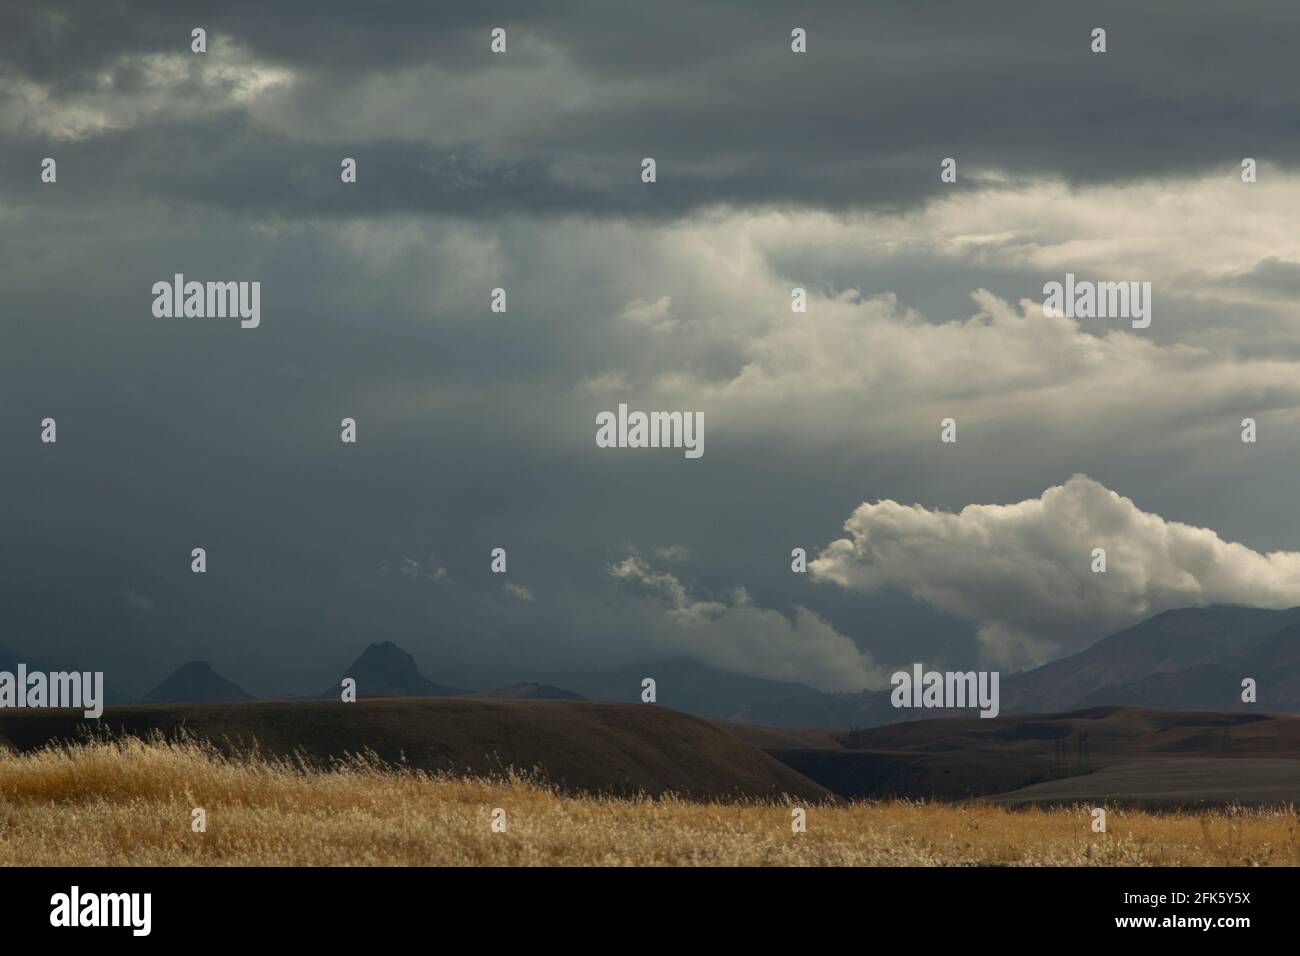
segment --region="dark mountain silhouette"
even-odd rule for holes
[[[215,672],[207,661],[191,661],[179,667],[141,699],[141,703],[202,702],[227,702],[253,700],[252,695]]]
[[[341,692],[341,681],[348,677],[356,681],[357,699],[383,697],[445,697],[466,694],[464,689],[436,684],[421,674],[412,656],[394,643],[387,641],[370,645],[342,674],[339,682],[322,692],[321,697],[338,698]]]
[[[571,700],[586,700],[582,695],[552,685],[524,682],[495,689],[470,693],[464,696],[472,698],[493,699]]]

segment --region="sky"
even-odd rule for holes
[[[199,657],[256,695],[318,692],[370,642],[395,640],[435,682],[480,688],[671,656],[836,691],[886,687],[890,671],[913,663],[1015,670],[1053,660],[1165,608],[1221,602],[1280,608],[1300,604],[1300,517],[1293,505],[1300,426],[1300,95],[1293,68],[1300,13],[1296,4],[943,2],[491,3],[16,2],[0,13],[0,644],[63,666],[106,670],[119,693],[142,694],[178,664]],[[596,446],[596,415],[618,408],[702,413],[705,453]],[[179,273],[192,280],[260,282],[261,322],[154,315],[152,286]],[[1069,274],[1081,280],[1151,283],[1151,324],[1044,314],[1044,285]],[[807,550],[808,572],[792,572],[792,548]],[[340,441],[342,418],[357,421],[357,442]],[[193,548],[206,549],[207,572],[191,572]],[[506,549],[506,573],[491,572],[492,549]],[[193,28],[206,30],[207,53],[191,50]],[[793,288],[806,290],[807,312],[791,311]],[[506,312],[491,311],[492,289],[506,289]],[[342,182],[342,159],[356,160],[357,182]],[[57,442],[41,441],[44,418],[57,421]]]

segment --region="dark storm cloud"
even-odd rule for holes
[[[509,211],[666,216],[711,203],[899,207],[939,193],[938,160],[957,157],[964,189],[992,170],[1093,182],[1220,168],[1229,176],[1242,155],[1289,166],[1300,156],[1300,93],[1290,81],[1300,9],[1289,3],[1226,5],[1147,4],[935,3],[821,4],[299,4],[226,3],[194,8],[162,3],[19,3],[0,44],[4,76],[48,85],[52,106],[109,88],[127,98],[148,83],[134,57],[187,52],[191,26],[204,25],[215,40],[234,40],[258,65],[291,71],[296,85],[250,129],[242,105],[221,121],[160,111],[132,119],[126,131],[90,145],[17,142],[12,160],[56,152],[100,169],[121,168],[116,185],[143,192],[155,186],[178,198],[287,215],[384,213],[401,209],[486,215]],[[426,68],[461,81],[454,90],[401,87],[399,72]],[[364,190],[339,198],[337,160],[345,154],[362,160]],[[443,106],[453,96],[462,120],[431,128],[421,121],[421,104]],[[659,161],[659,181],[650,191],[639,182],[639,161],[648,154]],[[510,53],[488,53],[488,30],[500,24],[510,31]],[[791,26],[808,29],[810,53],[798,57],[788,50]],[[1092,55],[1088,33],[1097,25],[1109,30],[1109,53]],[[531,98],[538,122],[521,122],[509,107],[521,95]],[[349,98],[356,115],[334,116],[336,100]],[[185,96],[193,77],[157,94]],[[507,74],[517,81],[506,88],[487,81]]]
[[[1271,547],[1293,548],[1300,517],[1253,506],[1254,496],[1285,503],[1292,443],[1261,443],[1239,496],[1221,494],[1199,452],[1153,439],[1170,420],[1158,394],[1104,405],[1111,418],[1071,432],[1051,419],[1073,396],[1033,403],[1039,414],[973,427],[950,459],[937,460],[927,389],[949,395],[919,362],[819,398],[819,365],[773,402],[710,393],[760,363],[753,347],[788,317],[788,286],[803,280],[815,296],[816,333],[833,337],[836,295],[894,291],[934,322],[969,318],[973,288],[1035,292],[1038,269],[947,258],[931,249],[865,253],[854,235],[765,247],[743,216],[760,208],[914,208],[939,194],[938,159],[958,157],[962,188],[1014,191],[1018,175],[1059,175],[1083,184],[1214,168],[1231,180],[1242,155],[1285,166],[1298,154],[1291,61],[1300,23],[1293,4],[1221,6],[1004,4],[551,3],[443,4],[5,3],[0,38],[0,381],[2,645],[117,668],[114,686],[141,693],[185,658],[205,658],[253,692],[319,691],[369,642],[390,639],[412,650],[437,681],[479,687],[672,653],[711,654],[709,633],[684,649],[656,604],[628,591],[607,570],[637,552],[681,585],[684,605],[740,620],[730,658],[746,650],[744,628],[797,662],[806,635],[758,612],[810,608],[884,665],[921,658],[974,663],[973,626],[893,592],[865,597],[790,574],[789,549],[835,541],[847,516],[869,497],[946,508],[1032,499],[1078,470],[1127,493],[1156,486],[1141,506],[1185,521],[1248,531]],[[620,399],[654,401],[662,375],[686,379],[677,394],[709,416],[708,454],[700,461],[602,454],[592,443],[594,413]],[[174,275],[263,282],[262,327],[152,317],[150,287]],[[827,348],[838,375],[883,355],[906,364],[914,328],[897,320],[843,327]],[[1275,370],[1244,396],[1207,378],[1193,427],[1220,428],[1222,412],[1293,405]],[[1010,402],[1038,365],[1001,373],[996,361],[955,383],[972,403],[997,388]],[[511,583],[531,588],[532,602],[508,593],[487,565],[492,547],[508,547]],[[709,232],[702,206],[744,206],[733,231]],[[1181,358],[1105,353],[1154,376]],[[1245,344],[1228,323],[1229,351],[1294,354],[1262,337]],[[1079,337],[1048,357],[1066,370],[1096,343]],[[665,334],[626,317],[665,300]],[[206,59],[189,55],[189,30],[202,24],[214,42]],[[787,47],[790,27],[806,26],[812,53],[798,58]],[[292,78],[286,88],[241,86],[258,70]],[[643,155],[659,159],[659,183],[647,189],[637,175]],[[487,53],[489,27],[511,31],[505,58]],[[952,350],[984,358],[977,322]],[[206,577],[189,573],[189,550],[202,544],[211,556]],[[1108,28],[1111,53],[1087,53],[1089,29]],[[59,419],[57,446],[35,441],[43,416]],[[59,157],[58,186],[38,182],[42,157]],[[509,313],[488,314],[487,293],[508,287]],[[340,157],[358,158],[360,182],[341,186]],[[359,419],[357,446],[338,442],[342,416]],[[627,375],[624,387],[581,389],[607,372]],[[1290,280],[1283,263],[1254,277],[1276,287]],[[676,544],[691,554],[665,567],[654,552]],[[1069,243],[1022,227],[1017,243]],[[1211,300],[1197,324],[1224,323]]]
[[[446,150],[408,141],[328,146],[301,144],[281,135],[253,132],[240,119],[227,115],[189,124],[169,124],[131,132],[113,132],[71,143],[42,143],[16,145],[4,162],[14,201],[39,198],[41,183],[20,171],[39,167],[42,156],[57,156],[62,179],[71,200],[84,203],[111,197],[210,204],[234,215],[303,217],[435,213],[449,215],[492,215],[524,208],[538,213],[566,211],[594,198],[573,183],[559,180],[541,162],[486,160],[474,144]],[[363,174],[355,189],[339,190],[339,156],[355,157]],[[630,190],[620,204],[629,210],[639,205]]]

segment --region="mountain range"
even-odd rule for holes
[[[1127,705],[1189,709],[1254,709],[1290,713],[1300,713],[1300,608],[1273,610],[1221,605],[1170,610],[1110,636],[1079,653],[1007,679],[1002,684],[1002,709],[1015,713],[1057,711],[1105,705]],[[1251,677],[1258,687],[1255,704],[1242,703],[1242,680]]]
[[[1102,639],[1081,652],[1028,671],[1003,676],[1001,683],[1002,714],[1050,713],[1110,705],[1193,710],[1254,710],[1300,714],[1300,608],[1273,610],[1223,605],[1166,611]],[[413,656],[392,642],[370,644],[342,673],[339,682],[318,696],[337,699],[343,678],[355,679],[358,697],[469,697],[507,699],[641,701],[643,678],[655,679],[657,704],[705,718],[775,727],[866,728],[926,717],[969,715],[969,711],[894,710],[887,691],[830,694],[799,682],[768,679],[721,670],[685,657],[659,659],[609,670],[572,672],[556,679],[556,684],[522,683],[474,692],[434,682],[420,672]],[[166,678],[139,703],[248,701],[252,696],[202,662],[187,662]],[[0,670],[13,669],[20,655],[0,645]],[[1254,680],[1258,694],[1254,704],[1241,701],[1244,679]]]

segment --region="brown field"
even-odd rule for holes
[[[1296,810],[1229,809],[1200,813],[1153,813],[1113,808],[1106,835],[1091,832],[1089,806],[1013,809],[984,803],[932,804],[910,801],[803,804],[807,812],[807,833],[791,833],[791,801],[692,802],[670,797],[625,798],[566,795],[516,775],[492,779],[438,775],[359,758],[330,769],[305,769],[282,759],[225,755],[205,743],[124,739],[0,755],[0,865],[988,865],[1300,865],[1300,837]],[[207,832],[191,832],[191,810],[207,809]],[[491,812],[498,806],[506,811],[507,832],[491,832]]]

